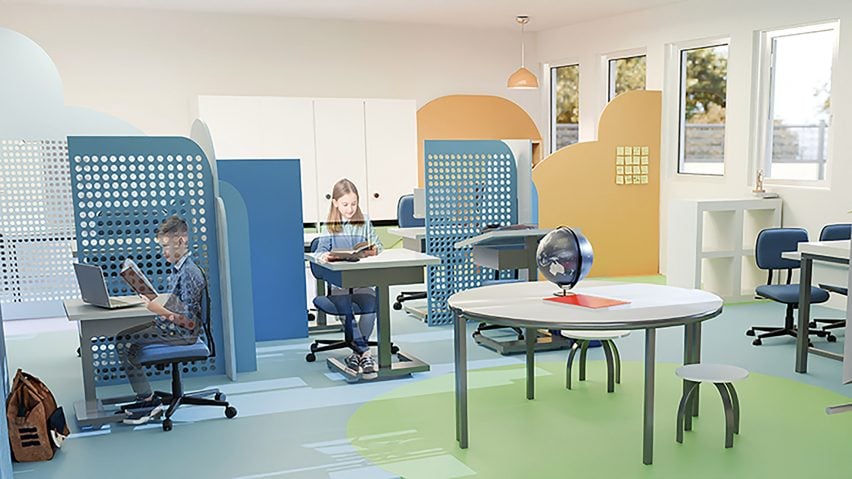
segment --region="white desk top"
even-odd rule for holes
[[[408,267],[422,267],[430,265],[436,265],[441,263],[440,258],[432,256],[406,249],[398,248],[385,250],[376,256],[368,257],[356,262],[338,261],[340,262],[321,262],[318,258],[318,253],[305,253],[304,256],[307,261],[320,265],[324,268],[333,271],[347,271],[367,269],[374,269]]]
[[[152,318],[156,315],[151,312],[142,304],[130,307],[113,309],[107,309],[85,303],[80,299],[63,300],[63,304],[69,321],[81,321],[134,318],[150,316]],[[164,305],[170,294],[161,294],[155,301]]]
[[[604,330],[621,329],[639,329],[679,325],[714,317],[721,312],[723,301],[717,295],[705,291],[650,284],[624,284],[595,281],[586,281],[574,289],[575,292],[615,299],[630,301],[628,304],[596,309],[548,302],[544,298],[551,297],[558,288],[550,282],[540,281],[496,285],[472,289],[454,294],[449,300],[450,307],[481,319],[494,319],[497,324],[548,329]]]
[[[848,260],[850,257],[850,248],[852,248],[852,241],[848,240],[841,240],[837,241],[807,242],[799,243],[797,252],[788,252],[782,253],[782,258],[793,260],[800,260],[803,252],[817,255]]]
[[[409,227],[407,228],[389,228],[388,231],[390,234],[404,238],[416,240],[421,240],[425,239],[426,233],[426,227]]]
[[[542,237],[552,231],[552,229],[544,229],[537,228],[533,229],[503,230],[493,230],[454,244],[455,249],[460,249],[469,246],[481,245],[485,246],[504,243],[505,241],[518,240],[522,241],[525,237]]]

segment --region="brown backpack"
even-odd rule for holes
[[[6,403],[6,413],[9,431],[9,435],[13,457],[17,462],[26,462],[50,460],[65,438],[69,433],[62,408],[57,406],[53,395],[44,383],[35,377],[18,369],[13,382],[10,394]]]

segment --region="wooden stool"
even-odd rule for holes
[[[683,443],[683,430],[692,430],[692,414],[686,412],[692,396],[698,385],[703,382],[709,382],[715,385],[721,396],[726,419],[725,440],[725,448],[733,448],[733,435],[739,432],[740,411],[738,398],[732,383],[739,380],[747,378],[749,373],[745,369],[730,365],[710,364],[692,364],[680,367],[676,371],[676,375],[684,380],[687,386],[679,404],[677,415],[677,428],[676,439],[678,443]]]
[[[607,392],[614,392],[616,382],[620,384],[621,370],[620,356],[613,339],[629,336],[630,332],[625,330],[605,331],[585,331],[563,330],[560,334],[575,341],[568,356],[566,366],[566,388],[571,390],[572,367],[576,351],[580,350],[580,365],[579,380],[584,381],[586,377],[586,364],[587,350],[591,341],[600,341],[606,358],[607,366]]]

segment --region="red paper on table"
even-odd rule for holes
[[[545,301],[550,301],[563,304],[567,304],[596,309],[601,308],[625,304],[629,304],[629,301],[620,300],[600,297],[583,294],[573,293],[563,296],[556,296],[544,298]]]

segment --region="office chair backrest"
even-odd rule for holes
[[[792,251],[796,251],[798,247],[798,243],[808,241],[808,236],[807,231],[801,228],[769,228],[761,231],[758,235],[756,243],[755,253],[757,265],[760,269],[769,270],[777,270],[786,269],[790,270],[799,268],[800,262],[796,260],[790,260],[782,258],[782,253]]]
[[[211,328],[211,301],[209,293],[209,285],[206,272],[203,269],[199,268],[204,279],[204,291],[205,301],[202,308],[202,314],[203,318],[202,323],[203,330],[207,340],[206,342],[210,353],[207,357],[215,357],[215,342]]]
[[[400,228],[421,227],[425,226],[425,219],[421,218],[414,218],[414,195],[412,194],[401,196],[398,202],[397,215],[398,223]]]
[[[315,279],[321,280],[325,281],[324,269],[319,267],[313,262],[309,262],[311,272]],[[311,242],[309,248],[312,253],[316,251],[321,237],[315,237]]]
[[[820,232],[819,241],[830,241],[849,240],[852,236],[852,224],[847,223],[845,224],[833,224],[825,225]]]

